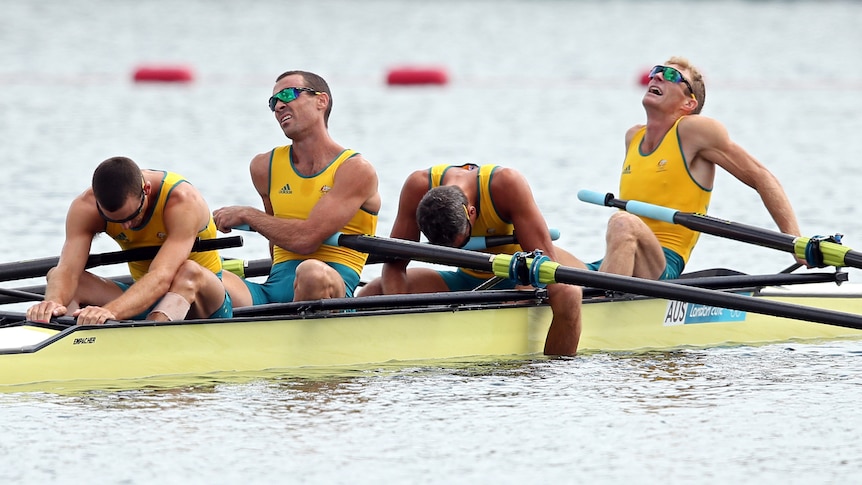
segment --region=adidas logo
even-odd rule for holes
[[[278,193],[281,194],[292,194],[291,187],[290,189],[289,183],[286,183],[279,191]]]
[[[630,174],[631,172],[631,167],[632,166],[629,165],[625,166],[622,172],[622,174]]]

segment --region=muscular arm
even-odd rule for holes
[[[52,270],[46,290],[44,301],[28,309],[28,318],[32,320],[40,320],[47,321],[53,316],[58,316],[66,313],[66,307],[71,301],[78,286],[80,276],[84,272],[94,236],[105,229],[105,224],[95,207],[95,201],[92,190],[88,190],[72,201],[68,211],[65,226],[66,237],[57,267]]]
[[[331,190],[316,203],[306,220],[278,218],[274,217],[270,199],[267,194],[269,173],[259,168],[266,164],[268,168],[268,154],[260,154],[252,162],[252,175],[253,181],[264,202],[265,212],[249,207],[225,207],[214,212],[216,223],[220,230],[227,233],[230,228],[240,224],[247,224],[264,236],[273,244],[300,254],[309,254],[315,251],[328,237],[341,230],[361,208],[371,212],[378,212],[380,207],[377,175],[372,165],[362,157],[358,155],[347,160],[337,170]]]
[[[420,241],[420,231],[416,217],[416,213],[419,203],[429,188],[428,170],[420,170],[412,173],[405,182],[401,191],[397,214],[389,237],[414,241]],[[408,288],[407,276],[406,271],[409,261],[403,260],[384,263],[382,271],[382,285],[385,294],[406,293]]]
[[[501,216],[512,221],[520,246],[526,251],[541,249],[543,253],[554,261],[558,260],[553,243],[551,239],[547,224],[534,198],[526,178],[514,169],[503,168],[496,171],[492,180],[491,189],[492,198],[495,207]]]
[[[180,184],[173,189],[164,211],[164,220],[167,233],[167,237],[150,265],[148,272],[131,286],[122,296],[103,306],[119,319],[130,318],[144,311],[166,294],[180,267],[189,257],[198,233],[209,221],[209,208],[199,192],[189,184]]]
[[[796,236],[801,235],[796,217],[785,191],[776,177],[761,163],[740,146],[731,140],[725,127],[717,121],[710,118],[693,116],[687,118],[680,125],[680,132],[686,152],[692,150],[694,155],[690,164],[693,175],[697,175],[707,169],[704,162],[720,166],[739,180],[757,191],[763,203],[781,232]]]

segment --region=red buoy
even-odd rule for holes
[[[650,78],[649,74],[651,70],[650,68],[649,70],[647,70],[640,76],[640,80],[639,81],[642,86],[644,86],[648,85],[651,79]]]
[[[445,69],[432,67],[398,67],[390,70],[387,75],[386,81],[388,85],[445,85],[448,81],[448,75]]]
[[[194,76],[191,69],[183,66],[142,66],[137,68],[134,72],[133,78],[135,82],[172,82],[185,83],[193,81]]]

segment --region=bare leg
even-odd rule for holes
[[[606,238],[606,254],[599,270],[603,272],[656,280],[661,276],[666,266],[666,261],[661,247],[653,232],[638,217],[626,212],[620,211],[611,216],[608,223]]]
[[[338,298],[346,296],[346,286],[340,274],[333,268],[319,260],[309,259],[299,264],[296,269],[296,277],[294,281],[294,301],[300,301],[329,298]]]
[[[450,291],[444,280],[437,271],[430,268],[417,268],[408,268],[406,272],[407,286],[406,293],[412,294],[419,293],[446,292]],[[384,294],[381,278],[377,278],[365,285],[361,291],[360,296],[366,296]]]
[[[223,271],[222,276],[223,285],[231,296],[232,304],[233,308],[252,306],[253,302],[252,296],[243,280],[235,274],[229,271]]]
[[[562,265],[576,268],[581,269],[586,269],[586,265],[579,259],[567,251],[555,245],[554,247],[554,251],[556,255],[556,261]]]
[[[194,318],[206,318],[216,311],[224,303],[225,295],[225,287],[216,275],[193,261],[187,260],[180,268],[171,283],[169,291],[178,295],[191,304],[187,316]]]
[[[382,281],[382,277],[377,277],[370,282],[357,289],[357,296],[368,296],[379,295],[383,294]]]
[[[103,306],[123,295],[123,290],[112,281],[106,278],[100,277],[85,271],[79,278],[78,285],[72,300],[67,307],[67,314],[71,315],[74,311],[83,306],[91,305],[98,306]],[[53,269],[47,275],[49,282],[52,275]]]

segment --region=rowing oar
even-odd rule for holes
[[[485,236],[472,236],[469,240],[463,247],[463,249],[472,250],[478,250],[507,245],[514,244],[518,244],[517,234],[514,233],[509,235]],[[556,228],[548,228],[552,241],[558,240],[560,236],[560,231]],[[247,224],[242,224],[231,228],[238,230],[256,232]],[[379,258],[369,257],[367,264],[381,263],[386,261]],[[335,240],[328,238],[323,244],[328,245]],[[339,232],[336,236],[340,235]]]
[[[792,273],[783,272],[775,275],[752,275],[742,274],[705,276],[697,273],[688,274],[679,279],[669,281],[678,284],[718,290],[745,289],[773,286],[820,283],[831,283],[840,284],[847,281],[847,273],[839,272],[820,272]],[[227,259],[223,261],[223,268],[236,274],[242,278],[249,278],[269,275],[272,263],[269,258],[255,260]],[[30,301],[42,301],[46,288],[46,284],[15,288],[0,288],[0,305]],[[606,290],[598,288],[584,288],[584,297],[604,295]],[[107,277],[113,281],[129,285],[134,283],[130,275]]]
[[[613,194],[603,194],[588,190],[580,190],[577,197],[582,201],[604,206],[619,208],[636,215],[674,224],[678,224],[693,230],[791,253],[814,266],[822,267],[828,265],[838,267],[848,266],[862,269],[862,254],[838,243],[840,236],[827,238],[816,236],[811,238],[799,237],[744,224],[729,221],[702,214],[686,212],[652,204],[633,200],[628,201],[614,198]]]
[[[339,245],[363,252],[386,256],[468,268],[481,271],[488,271],[500,277],[513,279],[522,284],[542,285],[556,283],[562,283],[595,287],[658,298],[695,303],[712,306],[857,329],[862,329],[862,317],[848,313],[768,300],[663,282],[597,272],[563,266],[541,255],[528,256],[524,253],[513,255],[500,254],[494,255],[459,249],[425,244],[410,241],[370,236],[346,235],[334,235],[331,239]]]
[[[0,294],[13,300],[17,302],[20,301],[40,301],[44,298],[44,294],[42,294],[26,291],[20,289],[16,289],[0,288]]]
[[[33,278],[45,276],[49,270],[59,264],[59,256],[47,258],[0,264],[0,281],[9,281],[18,279]],[[153,259],[161,246],[147,246],[128,250],[103,253],[90,255],[85,266],[86,268],[142,260]],[[223,249],[242,246],[242,236],[228,237],[196,241],[191,252],[198,252]]]

